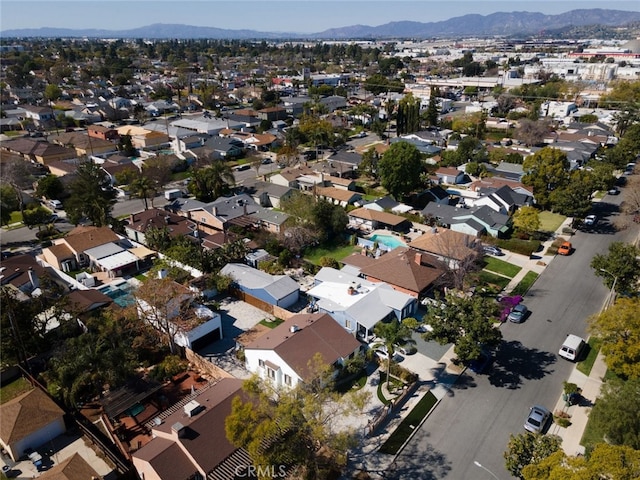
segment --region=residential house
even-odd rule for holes
[[[37,387],[12,399],[0,405],[0,444],[14,462],[24,455],[27,449],[36,449],[46,444],[65,432],[64,412],[48,395]]]
[[[453,230],[472,235],[478,237],[485,233],[494,237],[500,238],[506,235],[510,228],[511,224],[511,218],[507,215],[502,214],[493,210],[489,207],[485,205],[479,207],[467,208],[461,208],[454,206],[430,203],[420,213],[426,218],[434,218],[440,226],[444,226]]]
[[[170,280],[166,279],[157,286],[158,294],[156,298],[169,298],[165,305],[160,306],[151,304],[140,298],[136,298],[136,305],[140,316],[154,326],[159,326],[163,333],[171,335],[176,345],[196,351],[214,342],[223,338],[221,315],[205,306],[195,303],[195,293],[187,287]]]
[[[48,141],[62,146],[75,149],[77,157],[88,157],[101,154],[109,153],[117,151],[117,145],[110,141],[97,138],[92,138],[84,132],[77,132],[65,132],[57,134],[49,135]]]
[[[455,185],[464,182],[465,172],[454,167],[441,167],[436,170],[436,175],[440,182],[446,184],[451,185]]]
[[[512,190],[518,194],[528,197],[533,198],[533,190],[531,186],[526,186],[519,181],[516,181],[500,177],[486,177],[475,181],[470,184],[469,190],[473,192],[483,192],[481,191],[491,192],[499,189],[504,186],[508,186]]]
[[[45,106],[47,107],[26,104],[21,106],[24,109],[25,117],[26,118],[31,120],[38,125],[43,125],[49,122],[53,122],[55,119],[55,112],[52,106]]]
[[[246,471],[253,465],[246,450],[237,448],[227,439],[225,431],[225,420],[231,413],[233,400],[237,397],[248,400],[242,390],[243,381],[235,378],[223,378],[210,388],[204,389],[191,401],[169,415],[161,415],[160,420],[152,428],[153,439],[141,448],[133,453],[132,462],[140,477],[146,480],[192,480],[196,478],[225,479],[237,476],[252,476]]]
[[[162,229],[166,228],[170,237],[174,238],[182,235],[187,236],[196,237],[197,227],[196,223],[184,217],[163,209],[152,208],[136,213],[129,215],[128,223],[124,227],[125,234],[129,239],[142,244],[147,245],[145,233],[149,228]]]
[[[87,126],[87,133],[89,137],[101,140],[109,141],[111,142],[118,141],[120,137],[118,131],[114,128],[106,127],[102,125],[95,124]]]
[[[496,190],[488,192],[480,190],[480,197],[474,200],[466,197],[465,203],[470,206],[477,207],[485,205],[497,212],[507,215],[514,213],[520,206],[529,205],[533,205],[533,197],[516,192],[509,187],[505,185]]]
[[[243,143],[243,148],[258,151],[269,151],[275,144],[277,140],[277,136],[270,134],[260,134],[251,132],[237,131],[229,129],[225,129],[220,132],[220,136],[222,136],[238,140]]]
[[[211,137],[204,142],[202,148],[211,158],[215,160],[236,158],[242,155],[244,147],[244,144],[239,140],[235,138],[225,137]]]
[[[13,153],[18,155],[24,159],[46,165],[56,161],[67,160],[77,158],[77,152],[73,149],[50,143],[44,140],[40,140],[26,137],[21,137],[3,141],[0,148],[4,152]]]
[[[70,457],[41,474],[38,478],[41,480],[97,480],[101,477],[94,469],[80,454],[76,452]]]
[[[277,106],[269,107],[261,109],[257,113],[258,118],[262,120],[267,120],[273,122],[279,120],[285,120],[287,117],[287,113],[285,108]]]
[[[117,176],[118,175],[128,171],[139,173],[140,169],[136,163],[130,158],[119,154],[111,156],[104,161],[100,165],[109,181],[112,186],[118,185]]]
[[[131,137],[132,146],[137,149],[152,149],[161,147],[170,143],[170,139],[167,133],[152,130],[142,127],[133,125],[118,126],[117,131],[120,137],[127,135]]]
[[[292,279],[286,275],[272,275],[244,264],[230,263],[221,268],[220,274],[232,278],[237,288],[243,292],[261,300],[266,303],[278,306],[286,309],[297,303],[299,299],[300,286]]]
[[[362,207],[348,212],[349,223],[352,227],[366,230],[387,229],[396,232],[407,232],[411,226],[411,222],[404,217],[386,212]]]
[[[292,194],[294,190],[289,187],[283,186],[269,182],[257,180],[253,181],[247,182],[243,185],[243,191],[252,197],[257,204],[263,207],[268,207],[279,208],[282,200],[289,198]]]
[[[190,199],[177,199],[167,208],[197,223],[198,228],[209,234],[219,231],[225,231],[232,225],[244,228],[263,228],[277,233],[282,230],[287,219],[288,215],[278,211],[274,211],[263,208],[256,204],[248,194],[243,193],[230,197],[221,197],[210,203],[205,203]]]
[[[244,346],[245,364],[248,371],[257,374],[263,379],[271,381],[275,387],[295,387],[299,384],[314,380],[313,375],[318,373],[313,368],[315,359],[319,358],[323,365],[333,366],[335,374],[346,360],[354,357],[361,349],[361,343],[344,329],[329,315],[325,313],[311,314],[307,313],[293,316],[273,329]]]
[[[430,157],[440,153],[442,150],[442,146],[435,145],[431,142],[418,138],[414,136],[404,136],[400,137],[395,137],[389,140],[391,144],[395,143],[402,142],[408,143],[414,146],[419,152],[424,154]]]
[[[372,282],[384,282],[396,290],[410,295],[417,298],[425,296],[434,286],[435,282],[444,274],[444,268],[434,257],[430,257],[419,251],[404,247],[398,247],[376,258],[366,255],[355,253],[345,258],[340,262],[350,267],[350,271],[358,274],[365,279]]]
[[[40,287],[40,280],[46,273],[45,268],[38,264],[33,256],[26,254],[20,254],[4,259],[0,262],[0,283],[2,286],[10,284],[25,294],[30,294]]]
[[[414,314],[417,307],[417,299],[410,295],[396,290],[391,286],[382,282],[372,282],[347,271],[324,267],[315,275],[315,285],[306,292],[311,301],[310,308],[312,312],[328,313],[335,321],[349,332],[361,338],[369,338],[373,333],[374,326],[379,322],[395,318],[401,320]]]
[[[354,177],[358,168],[362,161],[362,154],[355,152],[339,150],[339,151],[332,153],[326,160],[329,165],[336,170],[339,177]]]
[[[398,202],[390,196],[385,196],[364,204],[361,206],[364,208],[381,212],[405,213],[413,209],[411,206]]]
[[[65,296],[67,300],[70,309],[79,314],[85,313],[111,305],[113,301],[110,297],[96,289],[89,289],[85,290],[75,289]]]
[[[314,191],[316,196],[321,199],[323,199],[335,205],[339,205],[345,208],[349,205],[352,205],[362,199],[362,194],[353,191],[332,187],[323,187],[317,186]]]
[[[48,264],[61,271],[67,272],[86,267],[107,272],[110,277],[121,276],[126,272],[137,272],[139,268],[139,262],[144,259],[146,255],[141,258],[135,254],[135,250],[130,250],[121,245],[121,238],[107,227],[80,226],[69,232],[65,237],[54,240],[52,246],[44,248],[40,258]]]
[[[433,227],[428,229],[420,236],[409,243],[409,246],[413,249],[424,253],[430,255],[450,268],[455,270],[461,264],[469,259],[473,259],[478,254],[477,250],[479,242],[475,236],[441,227]]]

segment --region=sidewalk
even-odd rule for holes
[[[549,429],[548,434],[554,434],[562,437],[562,446],[563,450],[567,455],[572,456],[580,455],[584,454],[584,448],[580,443],[588,421],[588,417],[592,407],[600,393],[602,385],[602,381],[607,369],[602,353],[599,353],[588,377],[575,368],[575,366],[567,381],[575,384],[582,389],[582,399],[578,405],[567,406],[566,402],[561,395],[553,412],[560,411],[566,412],[571,416],[569,419],[571,423],[568,427],[564,428],[554,423]]]

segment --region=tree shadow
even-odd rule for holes
[[[513,389],[519,388],[523,380],[533,380],[540,379],[553,371],[549,367],[557,361],[556,355],[551,353],[525,347],[520,342],[514,341],[502,343],[498,352],[497,351],[493,367],[488,376],[491,385],[504,388]]]
[[[433,480],[445,477],[451,471],[451,464],[444,453],[437,450],[433,445],[429,444],[425,445],[421,442],[410,442],[383,475],[383,478],[392,479],[410,479]]]

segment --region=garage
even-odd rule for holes
[[[220,340],[221,336],[221,328],[216,328],[216,329],[191,342],[191,349],[195,352],[204,347],[216,341]]]

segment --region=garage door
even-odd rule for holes
[[[198,339],[192,342],[191,349],[196,352],[200,349],[220,339],[221,337],[221,333],[220,328],[218,328]]]

